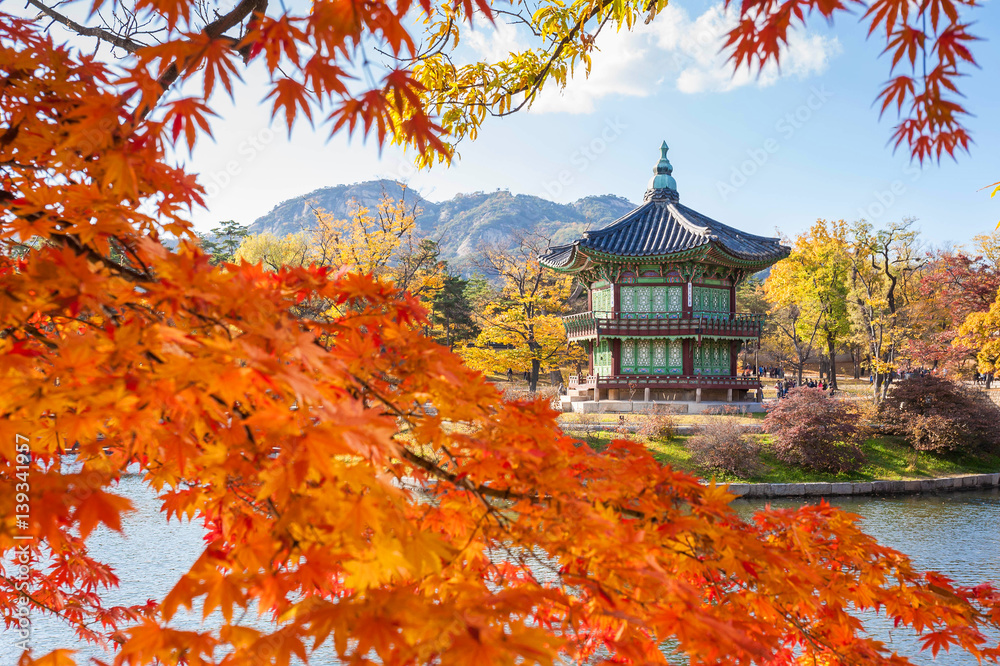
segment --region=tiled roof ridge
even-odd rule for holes
[[[700,225],[689,219],[678,209],[679,203],[669,203],[666,207],[678,223],[694,234],[708,238],[710,240],[719,241],[718,236],[710,225]],[[688,210],[693,210],[686,207],[682,207]]]
[[[677,203],[676,205],[708,221],[712,224],[722,228],[728,232],[756,240],[775,242],[779,243],[782,239],[778,237],[762,236],[757,234],[753,234],[720,222],[709,217],[682,204]]]
[[[642,216],[647,208],[655,206],[657,202],[649,201],[642,204],[605,226],[595,230],[589,230],[584,232],[583,237],[587,239],[613,232],[622,226],[638,221]]]

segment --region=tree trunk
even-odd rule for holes
[[[986,374],[986,381],[985,386],[986,390],[990,390],[992,382],[994,378],[994,374],[992,371]]]
[[[529,390],[531,393],[535,393],[537,388],[540,365],[540,361],[536,358],[532,360],[529,382]]]
[[[829,360],[828,376],[830,388],[835,391],[838,388],[836,376],[836,342],[835,337],[828,334],[827,337],[827,341]]]

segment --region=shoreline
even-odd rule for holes
[[[882,495],[915,495],[923,493],[937,493],[1000,487],[1000,472],[989,474],[976,474],[918,480],[893,480],[858,482],[813,482],[791,483],[734,483],[717,485],[728,485],[729,491],[739,499],[748,498],[827,497]]]

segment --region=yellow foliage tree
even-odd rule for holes
[[[335,268],[345,268],[392,282],[396,287],[426,301],[443,286],[446,265],[440,260],[436,243],[417,234],[414,212],[402,201],[385,195],[374,210],[358,205],[348,219],[338,219],[324,210],[315,210],[316,224],[313,229],[279,237],[269,233],[251,235],[244,239],[234,256],[235,262],[261,263],[268,269],[315,264]]]
[[[874,376],[873,397],[876,402],[884,398],[891,382],[892,373],[898,366],[904,343],[912,338],[912,306],[916,298],[917,278],[927,259],[920,254],[917,239],[917,231],[912,228],[914,219],[904,219],[877,230],[863,220],[854,225],[853,237],[847,251],[851,262],[850,293],[851,316],[866,343]]]
[[[977,349],[977,364],[979,372],[986,374],[987,378],[987,388],[989,388],[996,373],[1000,368],[1000,290],[996,299],[988,311],[970,313],[959,329],[959,337],[957,341],[966,344],[970,347]]]
[[[269,270],[276,271],[283,267],[292,266],[303,266],[311,263],[309,240],[304,231],[279,237],[269,233],[254,234],[246,237],[235,252],[233,260],[237,263],[261,264]]]
[[[824,315],[822,308],[814,297],[814,290],[807,277],[809,265],[800,247],[801,239],[791,255],[773,267],[763,286],[765,296],[770,306],[768,311],[769,331],[763,342],[766,348],[780,359],[787,360],[797,370],[798,382],[802,382],[804,366],[812,358],[817,342],[817,338]]]
[[[481,371],[503,372],[507,369],[530,373],[529,386],[531,391],[536,391],[540,367],[564,360],[571,353],[560,314],[567,313],[573,278],[555,274],[542,268],[537,257],[545,245],[541,238],[528,234],[517,236],[514,248],[508,249],[498,244],[487,245],[482,252],[479,263],[481,268],[499,279],[499,288],[493,298],[484,303],[477,318],[481,331],[474,344],[465,346],[457,351],[470,366]]]
[[[399,288],[424,299],[444,285],[444,263],[439,260],[436,242],[419,236],[414,215],[416,211],[408,207],[404,200],[384,195],[374,210],[358,205],[348,219],[337,219],[325,210],[316,210],[317,221],[310,238],[310,258],[320,265],[339,267],[346,266],[352,270],[390,280]]]

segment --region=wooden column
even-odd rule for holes
[[[614,283],[611,288],[613,289],[613,318],[618,319],[620,311],[620,286],[618,283]]]
[[[682,340],[683,344],[683,375],[687,376],[691,376],[694,374],[693,363],[693,346],[695,343],[695,339]]]
[[[736,286],[734,282],[730,287],[730,314],[733,315],[738,311],[736,307]]]
[[[587,342],[588,352],[588,376],[592,376],[594,373],[594,358],[596,351],[596,340]]]
[[[620,365],[621,343],[620,339],[615,338],[612,342],[611,346],[612,352],[612,367],[611,374],[616,377],[621,374]]]
[[[737,365],[739,350],[742,344],[740,341],[730,341],[730,376],[737,376]]]

